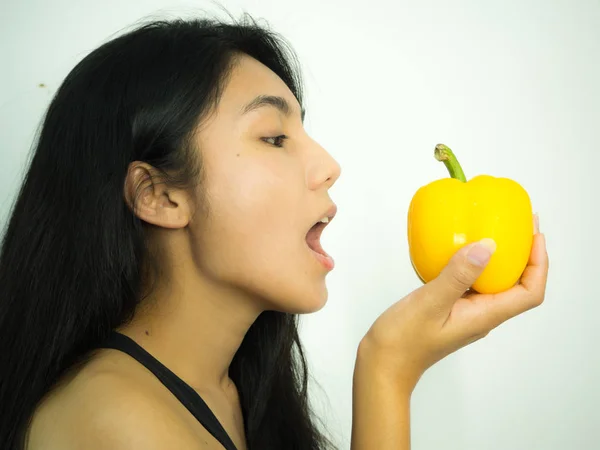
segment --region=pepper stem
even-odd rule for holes
[[[435,148],[434,155],[437,160],[442,161],[448,170],[451,177],[463,182],[467,181],[464,173],[461,166],[453,152],[446,145],[442,144],[438,144]]]

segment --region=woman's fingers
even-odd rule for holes
[[[537,233],[534,237],[529,262],[521,278],[521,282],[508,291],[494,295],[476,295],[470,298],[475,301],[476,306],[484,309],[483,313],[475,316],[486,323],[479,324],[478,328],[492,329],[511,318],[540,305],[544,301],[549,264],[549,260],[546,248],[544,234]]]

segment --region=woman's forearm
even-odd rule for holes
[[[410,450],[410,403],[412,391],[412,384],[392,375],[361,345],[358,350],[353,382],[353,401],[351,450]]]

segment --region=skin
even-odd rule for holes
[[[118,330],[134,339],[202,395],[239,449],[245,449],[242,417],[236,388],[227,375],[229,365],[249,327],[260,313],[267,309],[306,314],[321,309],[327,300],[326,269],[306,246],[305,233],[333,206],[328,191],[340,175],[340,166],[304,131],[299,103],[284,83],[265,66],[246,56],[239,59],[216,110],[196,133],[205,176],[195,193],[173,189],[150,178],[153,168],[137,161],[131,164],[124,190],[125,200],[133,207],[135,187],[145,186],[136,204],[138,217],[153,225],[151,244],[159,250],[166,273],[132,322]],[[359,345],[354,382],[353,450],[409,448],[409,398],[422,372],[442,357],[481,336],[502,321],[542,302],[548,263],[542,236],[537,234],[524,290],[493,299],[481,296],[471,300],[462,297],[477,271],[465,256],[458,254],[439,277],[395,304],[377,320]],[[71,372],[38,407],[30,431],[29,449],[107,449],[146,448],[223,449],[153,375],[126,354],[105,348],[96,352],[88,364]],[[245,106],[261,95],[279,96],[290,106],[287,114],[274,106],[264,106],[242,115]],[[289,135],[281,148],[274,136]]]

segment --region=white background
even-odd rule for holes
[[[441,141],[456,151],[468,177],[483,173],[516,179],[529,191],[546,237],[552,264],[545,305],[496,329],[485,339],[433,366],[420,383],[413,398],[413,445],[418,450],[533,450],[600,449],[600,360],[598,356],[600,301],[598,166],[600,115],[600,1],[473,1],[243,0],[222,2],[236,17],[244,10],[265,20],[292,43],[303,65],[307,89],[307,130],[339,160],[344,172],[331,194],[340,207],[338,216],[323,237],[324,246],[335,258],[338,266],[329,277],[330,301],[321,312],[304,318],[302,331],[315,381],[315,403],[342,450],[349,448],[351,409],[351,383],[356,344],[380,312],[421,284],[412,271],[407,251],[406,214],[410,199],[418,187],[446,175],[444,167],[433,159],[433,147]],[[5,223],[38,122],[60,82],[80,59],[115,33],[140,19],[194,15],[216,8],[209,2],[40,0],[0,1],[0,225]]]

